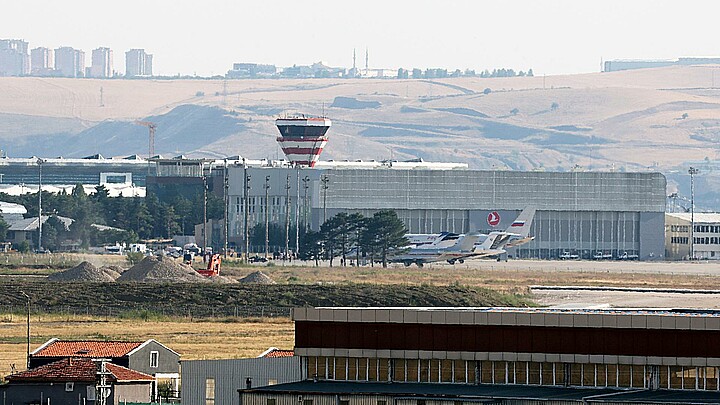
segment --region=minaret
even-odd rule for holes
[[[369,67],[369,62],[368,64],[369,59],[369,55],[368,48],[366,48],[365,66],[365,73],[366,77],[368,75]]]

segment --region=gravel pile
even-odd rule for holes
[[[241,284],[242,283],[255,284],[275,284],[275,282],[267,275],[260,271],[256,271],[239,280]]]
[[[122,282],[149,282],[166,283],[201,282],[207,282],[207,279],[195,271],[192,267],[178,262],[174,259],[170,257],[157,257],[151,256],[145,258],[134,266],[121,274],[117,281]]]
[[[104,266],[99,268],[99,270],[109,275],[114,279],[112,280],[117,280],[120,276],[122,271],[124,271],[125,270],[117,266]],[[121,271],[116,271],[119,269]]]
[[[115,272],[97,268],[86,260],[78,265],[67,270],[47,276],[49,281],[72,282],[113,282],[120,275]]]

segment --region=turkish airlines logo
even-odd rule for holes
[[[493,227],[497,226],[500,222],[500,216],[498,212],[494,211],[488,214],[487,221],[488,224]]]

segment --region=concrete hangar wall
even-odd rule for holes
[[[462,233],[474,230],[506,229],[523,208],[530,205],[538,210],[530,233],[537,238],[514,254],[520,257],[547,258],[557,257],[565,250],[589,259],[597,252],[618,256],[625,252],[639,255],[641,259],[660,258],[664,255],[664,219],[666,178],[658,173],[477,171],[450,165],[421,163],[414,165],[394,166],[375,163],[366,167],[334,165],[330,162],[320,162],[317,168],[300,170],[284,167],[232,167],[228,169],[230,208],[230,239],[239,243],[243,234],[243,179],[246,172],[250,176],[248,195],[249,226],[264,222],[265,178],[269,177],[268,204],[271,222],[285,223],[286,189],[289,184],[291,225],[295,223],[296,211],[301,228],[305,222],[311,229],[318,229],[324,215],[330,217],[342,211],[357,212],[369,215],[380,209],[394,209],[412,233],[432,233],[446,231]],[[493,228],[487,222],[488,213],[496,211],[501,215],[501,222]]]

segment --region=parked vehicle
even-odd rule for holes
[[[558,257],[561,260],[575,260],[579,259],[579,255],[570,253],[571,252],[565,251]]]

